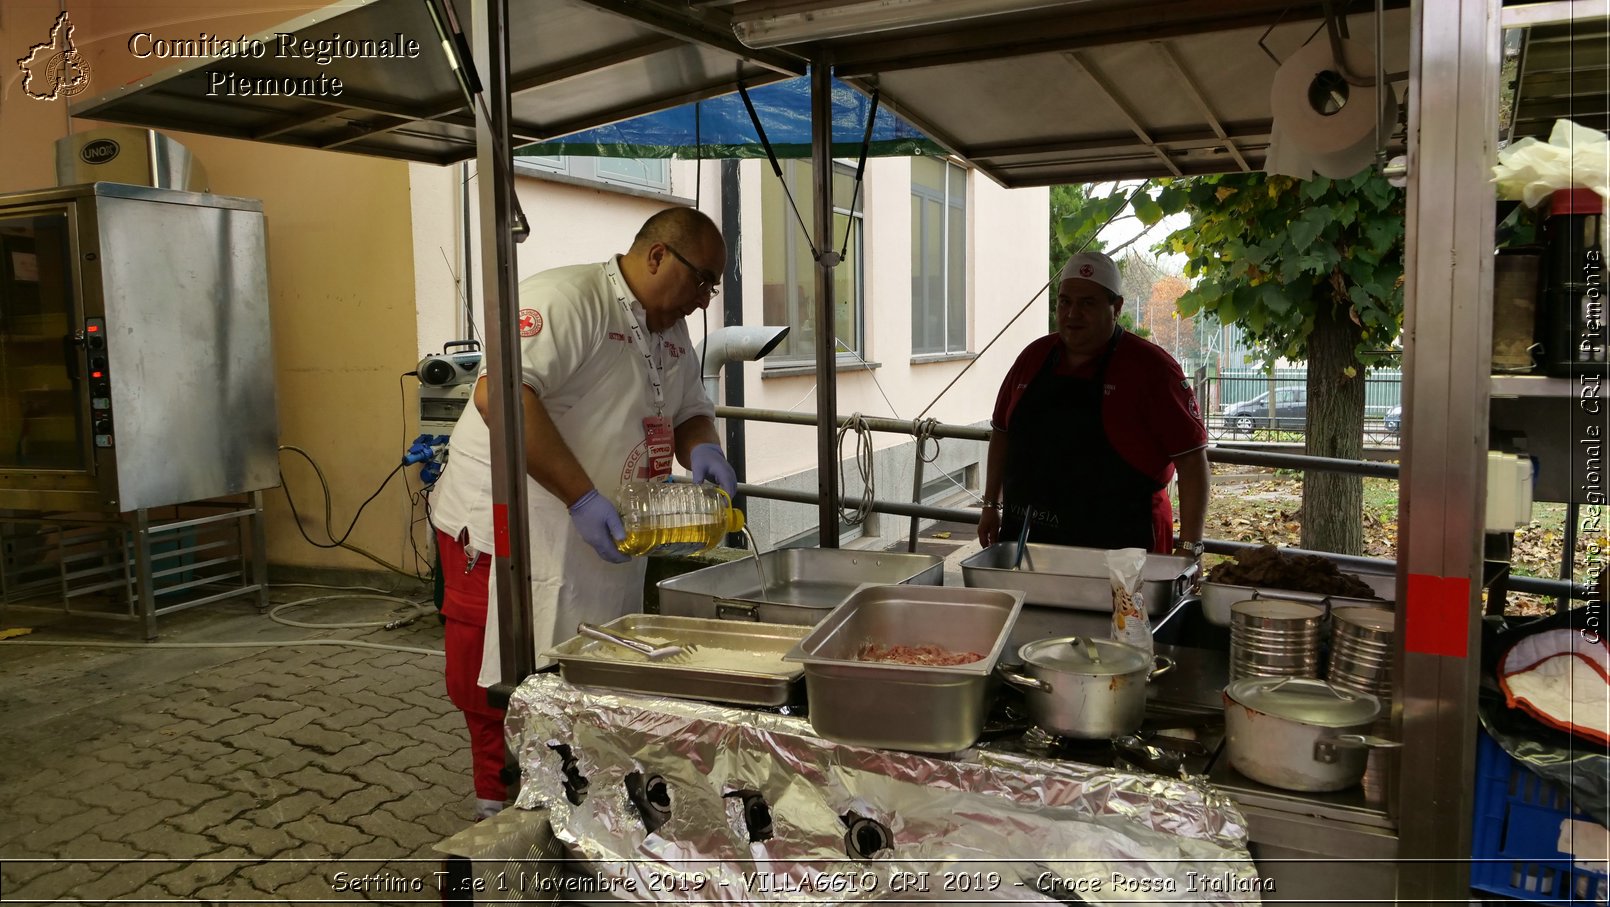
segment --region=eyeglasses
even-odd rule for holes
[[[719,285],[720,277],[705,269],[696,266],[670,245],[666,243],[665,248],[699,280],[698,289],[707,296],[712,298],[719,293]]]

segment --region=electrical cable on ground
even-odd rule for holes
[[[293,583],[275,584],[275,588],[304,587],[339,590],[350,594],[316,596],[282,603],[270,609],[266,616],[274,623],[298,629],[397,629],[435,611],[431,604],[401,597],[368,587],[346,587]],[[234,649],[315,646],[343,646],[437,656],[444,655],[441,650],[357,640],[319,638],[292,640],[196,642],[123,642],[101,641],[12,639],[0,641],[0,646],[9,645],[102,648]],[[394,611],[390,618],[375,621],[330,623],[310,623],[282,617],[281,613],[292,608],[332,601],[348,601],[360,599],[378,600],[411,606],[411,611]]]
[[[362,595],[340,595],[318,596],[280,604],[270,609],[267,615],[273,622],[298,629],[364,629],[379,628],[394,629],[425,615],[434,613],[434,606],[426,603],[389,595],[366,594]],[[412,606],[412,611],[403,613],[392,612],[398,616],[385,620],[358,622],[328,623],[310,623],[282,617],[280,613],[293,608],[334,600],[350,600],[359,598],[391,602]]]
[[[301,522],[299,513],[284,476],[281,471],[281,486],[293,515],[293,521],[303,537],[308,543],[320,548],[342,548],[357,553],[397,574],[416,579],[420,578],[345,540],[350,534],[364,508],[379,495],[391,478],[405,465],[400,462],[372,494],[359,508],[342,539],[331,544],[317,542],[308,535]],[[292,451],[304,457],[312,467],[319,480],[324,497],[326,534],[334,540],[332,509],[332,496],[328,482],[319,466],[306,451],[298,447],[283,445],[277,448],[281,451]]]
[[[176,649],[291,648],[310,646],[345,646],[443,657],[443,651],[354,640],[317,639],[276,641],[185,643],[141,642],[63,641],[21,639],[0,640],[0,648],[8,646],[37,646],[99,648]]]

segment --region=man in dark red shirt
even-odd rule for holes
[[[979,539],[985,546],[1018,536],[1026,518],[1031,541],[1107,549],[1130,547],[1200,556],[1209,481],[1206,434],[1194,396],[1178,363],[1163,349],[1124,330],[1115,323],[1123,302],[1117,266],[1102,253],[1082,252],[1071,257],[1057,283],[1056,332],[1033,342],[1021,353],[1004,380],[993,413]],[[1180,542],[1175,544],[1167,484],[1179,472]]]

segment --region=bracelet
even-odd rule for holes
[[[1004,504],[1002,501],[994,500],[982,500],[980,506],[983,508],[998,510],[1004,510]]]

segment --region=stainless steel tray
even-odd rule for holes
[[[865,585],[855,590],[784,657],[804,664],[812,727],[822,736],[841,743],[921,752],[952,753],[972,745],[981,731],[988,709],[987,697],[992,676],[1023,603],[1022,591],[913,586]],[[857,660],[856,653],[864,643],[935,645],[954,652],[979,652],[985,656],[977,662],[949,667],[910,666]]]
[[[960,563],[965,586],[1023,591],[1029,604],[1111,613],[1111,587],[1103,549],[1029,543],[1020,568],[1014,569],[1019,545],[1014,541],[995,543]],[[1190,590],[1201,570],[1192,558],[1147,553],[1141,590],[1148,615],[1160,616]]]
[[[655,615],[634,614],[620,617],[604,625],[606,629],[641,638],[659,639],[700,648],[684,662],[649,662],[643,657],[613,644],[576,635],[544,653],[558,662],[563,679],[573,684],[683,698],[752,705],[779,706],[796,700],[803,669],[782,659],[804,636],[808,629],[804,627]],[[776,657],[774,670],[766,658],[740,657],[729,653]]]
[[[759,557],[766,584],[764,597],[761,593],[761,576],[752,557],[711,566],[659,582],[661,614],[812,626],[860,585],[868,583],[942,585],[944,560],[934,555],[834,549],[796,548],[770,551]]]

